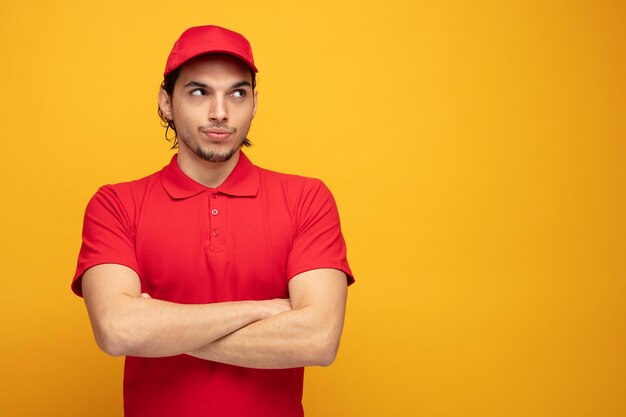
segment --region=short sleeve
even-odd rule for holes
[[[138,272],[138,265],[135,254],[134,235],[134,229],[131,216],[118,195],[112,187],[106,186],[100,189],[92,198],[88,204],[85,212],[82,237],[82,243],[78,258],[77,266],[71,287],[75,294],[82,296],[82,290],[81,283],[83,274],[90,268],[100,264],[111,263],[124,265]]]
[[[305,187],[296,208],[296,234],[288,260],[287,267],[287,275],[289,279],[298,274],[310,270],[324,268],[329,268],[341,270],[347,275],[349,285],[355,282],[347,260],[345,239],[342,234],[339,216],[335,201],[329,189],[319,180],[315,180],[311,185]]]

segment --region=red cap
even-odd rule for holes
[[[209,53],[222,53],[232,55],[240,59],[256,73],[258,71],[254,64],[251,46],[245,37],[238,33],[218,26],[209,25],[203,26],[192,27],[183,32],[172,48],[165,67],[164,76],[179,67],[192,58],[201,55]]]

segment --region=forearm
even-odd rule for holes
[[[96,339],[103,350],[112,355],[124,355],[148,357],[157,357],[177,355],[207,344],[271,314],[270,310],[261,302],[249,301],[194,305],[179,304],[144,298],[127,296],[126,300],[121,301],[109,314],[102,314],[98,323],[93,325]]]
[[[333,362],[337,352],[344,321],[347,292],[346,277],[343,272],[332,269],[319,269],[304,272],[292,278],[289,283],[289,290],[292,309],[250,324],[199,349],[188,351],[192,356],[213,361],[252,368],[289,368],[315,365],[326,366]]]
[[[157,300],[141,294],[140,282],[135,272],[124,266],[113,264],[103,264],[89,269],[83,278],[82,288],[97,344],[106,352],[114,356],[125,355],[151,357],[172,356],[196,349],[254,322],[290,309],[289,300],[244,301],[206,304],[180,304]]]
[[[317,319],[312,309],[303,308],[298,310],[291,310],[253,323],[234,332],[199,349],[189,352],[191,356],[223,363],[246,367],[267,369],[288,368],[307,366],[327,366],[334,360],[339,344],[343,321],[333,320],[324,322]]]

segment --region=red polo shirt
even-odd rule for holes
[[[254,166],[241,151],[240,158],[234,170],[223,184],[216,188],[208,188],[192,180],[181,171],[174,156],[169,165],[157,173],[136,181],[102,187],[89,202],[84,219],[83,240],[72,290],[81,296],[81,278],[86,270],[98,264],[113,263],[125,265],[136,271],[141,281],[141,289],[155,298],[180,303],[207,303],[241,300],[257,300],[288,297],[288,281],[294,276],[310,269],[333,268],[347,273],[350,284],[354,281],[346,259],[346,250],[335,203],[330,192],[320,180],[277,173]],[[227,365],[180,355],[166,358],[126,357],[124,380],[125,417],[183,417],[218,416],[223,417],[302,416],[303,369],[259,370]]]

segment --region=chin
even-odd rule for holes
[[[211,162],[224,162],[230,160],[239,148],[238,147],[227,150],[218,150],[199,148],[195,149],[195,154],[200,158],[206,161]]]
[[[245,137],[240,140],[236,146],[233,146],[233,142],[230,140],[224,143],[203,143],[202,138],[191,138],[191,140],[187,139],[184,135],[179,135],[179,141],[180,145],[185,147],[192,153],[202,160],[210,162],[224,162],[230,160],[234,154],[238,151]]]

